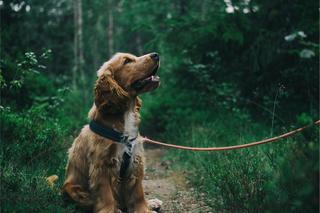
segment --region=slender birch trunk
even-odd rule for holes
[[[137,51],[138,55],[142,55],[143,51],[141,38],[139,34],[139,31],[136,36],[136,41]]]
[[[74,58],[73,77],[72,81],[73,83],[73,87],[77,87],[77,81],[80,80],[82,84],[84,81],[84,75],[83,66],[84,62],[83,47],[83,28],[82,7],[82,0],[74,0],[73,2],[74,16]]]
[[[78,2],[78,15],[79,13],[78,22],[78,28],[79,46],[79,71],[82,83],[84,83],[85,78],[84,71],[84,59],[83,42],[83,21],[82,4],[82,0],[77,0]]]
[[[114,28],[113,25],[114,25],[112,5],[112,0],[108,0],[108,27],[107,32],[108,36],[108,53],[110,58],[114,53],[114,48],[113,33],[114,35],[113,28]]]
[[[78,59],[78,53],[77,55],[78,49],[78,45],[77,28],[78,13],[77,6],[77,0],[74,0],[73,3],[74,22],[74,44],[73,46],[74,60],[72,72],[72,80],[73,88],[76,88],[77,84],[77,72],[79,68],[78,67],[79,64]]]

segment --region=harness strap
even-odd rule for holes
[[[122,161],[119,174],[120,180],[124,180],[126,178],[126,174],[128,169],[130,165],[132,154],[132,143],[136,138],[129,139],[128,137],[123,135],[123,134],[112,129],[104,126],[97,122],[93,120],[91,120],[90,124],[89,122],[89,127],[94,133],[98,134],[98,135],[116,142],[125,145],[126,147],[125,151],[122,157]]]
[[[122,157],[123,158],[122,161],[120,169],[120,173],[119,174],[120,180],[122,180],[126,178],[126,174],[130,164],[131,159],[131,155],[126,152],[125,151]]]

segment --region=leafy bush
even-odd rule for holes
[[[24,58],[21,61],[14,64],[7,61],[1,61],[1,79],[2,105],[0,109],[1,135],[0,155],[1,165],[1,204],[1,209],[5,212],[70,212],[74,211],[74,207],[70,205],[66,206],[63,202],[59,193],[59,187],[61,186],[64,175],[64,170],[66,163],[66,152],[72,141],[72,138],[68,136],[85,121],[85,116],[84,109],[78,107],[87,105],[80,102],[84,102],[80,94],[84,92],[70,91],[67,88],[61,89],[61,85],[54,85],[57,83],[42,72],[35,69],[44,66],[39,64],[37,56],[33,53],[26,53]],[[47,184],[45,178],[51,174],[56,174],[61,178],[52,190]],[[69,109],[78,104],[76,113]],[[44,58],[44,54],[39,58]]]
[[[1,124],[1,181],[1,204],[6,203],[1,211],[53,212],[76,211],[71,207],[62,208],[59,195],[46,186],[44,179],[47,175],[58,174],[62,178],[66,159],[65,151],[71,142],[71,137],[85,121],[91,89],[91,77],[94,70],[117,50],[139,54],[156,51],[160,53],[161,63],[159,74],[162,80],[161,87],[152,93],[143,95],[144,105],[142,109],[143,123],[142,133],[155,137],[161,137],[180,144],[199,146],[228,145],[260,139],[319,119],[319,29],[318,8],[313,1],[257,0],[247,1],[139,1],[78,1],[77,5],[69,1],[56,0],[44,2],[38,0],[20,1],[0,1],[1,19],[4,26],[1,32],[0,86],[1,92],[0,120]],[[189,170],[192,164],[196,173],[190,173],[190,178],[200,191],[208,193],[208,203],[220,212],[260,212],[268,211],[317,212],[319,205],[318,201],[319,159],[317,152],[319,145],[319,130],[308,129],[300,135],[275,144],[231,152],[211,153],[195,153],[172,151],[170,157],[177,158],[177,168],[183,165]],[[89,86],[89,90],[74,87],[70,89],[65,86],[77,82],[77,72],[81,73],[81,82]],[[56,56],[50,59],[51,50],[40,53],[44,48],[51,48]],[[26,49],[36,51],[25,53]]]

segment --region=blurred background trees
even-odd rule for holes
[[[257,103],[271,109],[277,95],[276,103],[282,100],[284,111],[289,114],[307,112],[311,115],[316,115],[318,99],[318,25],[316,4],[312,2],[301,3],[294,1],[210,1],[206,0],[201,2],[193,1],[184,2],[180,1],[156,1],[151,3],[147,1],[88,1],[84,0],[43,2],[43,1],[33,0],[29,1],[1,1],[2,35],[1,41],[2,61],[21,58],[25,52],[31,51],[39,54],[49,48],[54,56],[47,65],[51,75],[62,75],[66,78],[77,82],[78,87],[81,83],[91,83],[94,78],[94,71],[106,60],[116,52],[120,51],[133,53],[138,55],[152,51],[158,51],[162,54],[164,68],[163,75],[170,73],[170,79],[179,79],[182,88],[195,88],[206,94],[205,102],[220,95],[228,100],[232,96],[237,96],[239,104],[249,104],[245,100]],[[257,108],[251,104],[251,108]]]
[[[314,1],[262,0],[181,1],[109,0],[104,1],[88,0],[53,0],[49,1],[31,0],[0,0],[1,34],[0,82],[1,86],[1,149],[2,180],[1,195],[15,196],[18,191],[22,197],[30,196],[30,184],[37,185],[32,192],[34,196],[41,195],[45,198],[36,204],[27,203],[29,209],[36,211],[59,207],[46,205],[46,199],[54,199],[59,206],[60,199],[47,191],[40,178],[55,172],[62,178],[65,161],[65,152],[71,141],[70,135],[75,134],[82,124],[86,123],[86,114],[92,102],[92,90],[96,70],[116,52],[128,52],[138,55],[156,51],[160,53],[161,63],[159,74],[162,79],[161,87],[153,93],[144,95],[143,122],[143,133],[168,139],[177,143],[208,146],[233,144],[268,136],[305,124],[319,118],[319,30],[318,3]],[[201,156],[178,152],[179,156],[185,159],[186,164],[198,164],[198,172],[206,177],[203,182],[192,181],[205,188],[198,187],[213,197],[219,196],[219,202],[212,202],[213,207],[222,211],[256,212],[266,208],[271,212],[284,211],[283,206],[294,212],[316,212],[319,206],[318,195],[319,162],[317,152],[319,147],[318,130],[312,129],[282,146],[261,148],[219,155],[205,154]],[[25,206],[18,207],[15,199],[6,202],[5,210],[16,210]],[[242,169],[232,167],[233,162],[252,162]],[[230,179],[233,174],[235,178],[248,177],[239,186]],[[215,167],[207,167],[205,161],[216,161]],[[234,186],[235,191],[221,189],[226,185]],[[224,166],[217,161],[230,162]],[[62,211],[71,212],[60,205]],[[251,156],[262,160],[252,161]]]

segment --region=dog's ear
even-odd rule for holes
[[[94,101],[98,111],[103,112],[101,113],[115,114],[123,112],[127,109],[128,105],[129,96],[127,92],[122,89],[120,85],[114,80],[109,70],[105,70],[105,72],[98,72],[98,79],[96,82],[94,90]]]

